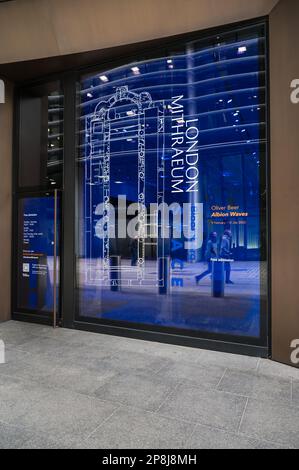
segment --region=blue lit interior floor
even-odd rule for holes
[[[184,283],[184,287],[171,288],[171,294],[159,296],[157,286],[125,286],[118,292],[114,292],[108,287],[97,286],[95,281],[91,282],[86,280],[84,262],[82,262],[80,273],[80,287],[79,291],[80,313],[85,316],[122,321],[205,331],[255,337],[260,335],[260,279],[266,272],[266,266],[256,262],[239,262],[233,263],[231,277],[234,285],[225,285],[225,298],[215,298],[211,296],[211,280],[209,275],[196,286],[195,277],[206,269],[205,263],[189,264],[181,273]],[[155,269],[154,262],[148,262],[147,267],[150,273]]]

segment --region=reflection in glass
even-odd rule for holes
[[[249,28],[186,44],[169,56],[136,63],[83,77],[78,91],[77,214],[77,302],[80,318],[136,325],[167,327],[192,332],[214,333],[260,339],[264,317],[266,258],[265,197],[266,115],[265,38],[263,26]],[[165,223],[159,211],[150,211],[152,204],[169,206],[175,203],[183,210],[178,220],[173,212],[166,224],[169,230],[167,238],[162,236]],[[129,225],[135,224],[135,236],[128,233]],[[185,205],[190,213],[185,220],[183,212]],[[177,221],[181,221],[181,233],[177,234]],[[139,209],[136,216],[132,203]],[[192,231],[189,237],[183,230]]]
[[[38,86],[22,89],[19,103],[20,109],[19,146],[19,186],[22,188],[62,188],[63,178],[63,123],[64,101],[59,82],[53,82]]]

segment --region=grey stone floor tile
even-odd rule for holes
[[[130,407],[121,407],[101,426],[86,440],[86,445],[90,448],[123,448],[127,449],[132,448],[145,449],[152,448],[156,449],[177,448],[183,448],[187,440],[191,435],[194,429],[195,425],[187,422],[166,418],[153,413],[135,409]]]
[[[157,374],[162,377],[167,377],[188,383],[198,385],[201,387],[215,388],[220,381],[223,376],[226,369],[221,367],[213,366],[204,366],[200,364],[194,364],[182,362],[176,362],[167,365],[161,369]]]
[[[87,369],[91,371],[97,371],[100,367],[105,365],[105,360],[109,360],[113,355],[115,353],[108,348],[93,348],[89,346],[83,345],[77,346],[79,345],[73,346],[65,345],[62,349],[53,354],[50,353],[46,355],[47,360],[51,360],[58,361],[61,366],[86,370]]]
[[[117,407],[117,405],[99,400],[99,399],[69,391],[54,389],[49,390],[46,397],[42,401],[38,401],[31,406],[30,412],[26,412],[19,416],[18,421],[19,425],[26,427],[30,427],[35,432],[42,431],[57,436],[57,438],[61,435],[68,434],[77,439],[80,437],[86,437],[101,424],[104,420],[108,418]]]
[[[30,362],[32,358],[31,354],[21,350],[16,347],[12,346],[6,346],[5,349],[5,364],[10,363],[17,363],[23,361],[25,361],[28,357],[28,362]],[[0,364],[0,369],[1,371],[1,366],[4,364]]]
[[[10,321],[0,322],[0,333],[3,331],[13,331],[15,332],[20,330],[25,331],[33,331],[33,329],[42,327],[38,324],[30,324],[26,322],[22,322],[11,320]],[[31,325],[33,325],[32,329]]]
[[[255,373],[246,373],[227,369],[226,372],[218,386],[217,389],[221,391],[229,392],[249,397],[268,399],[266,398],[278,399],[283,402],[287,402],[291,400],[291,379],[287,379],[278,377],[271,377]]]
[[[229,432],[226,430],[214,428],[202,425],[197,425],[190,440],[188,440],[188,447],[192,449],[239,449],[243,450],[248,449],[280,449],[284,447],[277,444],[264,441],[248,437],[244,435]]]
[[[108,367],[99,367],[98,369],[91,372],[87,369],[82,369],[66,367],[60,367],[55,370],[55,373],[40,379],[40,382],[44,385],[50,387],[59,388],[85,394],[89,396],[95,396],[95,392],[103,385],[115,376],[117,372]]]
[[[4,375],[14,376],[28,380],[39,380],[50,375],[53,375],[58,365],[52,360],[46,360],[44,356],[32,354],[18,349],[9,347],[11,348],[6,348],[5,355],[5,363],[0,365],[0,374],[6,374]]]
[[[259,358],[225,353],[214,351],[202,351],[199,362],[204,365],[211,365],[244,371],[252,371],[256,370],[259,362]]]
[[[33,433],[31,438],[20,445],[20,449],[39,449],[43,450],[50,449],[89,449],[83,438],[73,438],[71,434],[62,435],[64,434],[55,435],[40,431],[36,433]]]
[[[32,354],[44,355],[45,354],[53,354],[57,353],[60,354],[60,350],[64,348],[65,345],[63,341],[60,341],[54,338],[40,337],[35,337],[35,338],[23,343],[20,348],[23,351],[28,352]]]
[[[79,330],[70,329],[66,328],[54,328],[50,326],[40,325],[41,328],[34,334],[36,334],[40,337],[46,337],[56,339],[63,341],[67,341],[69,343],[76,340],[77,339],[78,341],[82,341],[83,336],[80,335],[81,331]]]
[[[32,366],[41,367],[49,367],[47,368],[62,367],[66,363],[68,355],[73,355],[73,348],[67,345],[64,345],[56,351],[40,353],[28,353],[22,350],[22,346],[16,346],[17,350],[23,354],[23,358],[22,361],[27,364]]]
[[[180,362],[182,361],[188,363],[196,364],[200,361],[200,357],[202,353],[202,350],[194,348],[190,348],[186,347],[168,344],[137,340],[127,339],[123,341],[119,346],[121,350],[125,350],[130,351],[134,353],[137,352],[151,355],[156,357],[160,357],[165,359],[169,359],[176,362]]]
[[[62,346],[52,351],[46,351],[43,353],[28,353],[19,349],[23,346],[17,348],[18,353],[24,355],[22,360],[29,365],[38,368],[63,368],[76,369],[80,371],[90,370],[92,372],[97,372],[109,366],[109,364],[105,363],[105,359],[109,359],[113,354],[108,348],[97,349],[93,349],[84,345],[76,346],[65,343]],[[46,340],[51,340],[47,337]]]
[[[4,364],[0,364],[0,374],[4,374],[9,376],[13,376],[17,377],[21,379],[38,381],[39,382],[45,378],[54,375],[57,368],[57,366],[54,366],[41,362],[37,364],[21,361],[8,362]]]
[[[8,321],[0,321],[0,332],[3,328],[4,329],[8,327],[12,326],[13,323],[18,323],[13,321],[14,320],[10,320]]]
[[[18,386],[16,385],[22,384],[22,380],[18,378],[4,375],[5,374],[0,374],[0,399],[2,390],[5,396],[6,392],[8,393],[8,389],[11,387]]]
[[[0,421],[8,424],[21,425],[20,421],[20,417],[27,413],[30,414],[33,406],[42,401],[44,407],[48,398],[49,392],[46,388],[35,382],[31,381],[27,381],[7,376],[0,374]]]
[[[264,375],[275,376],[275,377],[294,378],[295,380],[299,380],[299,368],[297,368],[286,365],[273,361],[265,359],[260,359],[258,368],[258,372]]]
[[[28,342],[29,341],[37,339],[38,337],[28,330],[16,329],[18,330],[10,329],[8,330],[4,330],[0,331],[0,340],[4,341],[5,345],[8,346],[18,346]]]
[[[247,400],[246,398],[213,390],[205,389],[193,386],[185,385],[181,385],[170,395],[158,411],[159,414],[188,420],[202,424],[213,426],[230,430],[237,431],[242,416],[244,411]]]
[[[157,372],[163,367],[169,363],[169,360],[164,358],[138,352],[118,351],[112,357],[108,359],[109,364],[114,370],[118,370],[120,372],[132,371],[141,372],[145,372],[149,374]]]
[[[78,330],[74,330],[62,328],[58,328],[54,329],[50,327],[44,326],[42,330],[39,335],[41,337],[46,337],[60,341],[61,341],[70,346],[78,347],[82,347],[86,346],[90,348],[90,351],[94,351],[103,349],[110,350],[115,352],[121,345],[121,341],[117,341],[118,338],[113,336],[96,333],[89,332]],[[124,340],[121,337],[120,340]]]
[[[249,399],[241,426],[239,431],[245,434],[261,440],[265,440],[292,447],[299,448],[299,408],[292,406],[279,404],[275,401],[267,400],[263,400]]]
[[[148,374],[137,373],[124,373],[118,375],[101,387],[95,392],[96,396],[102,399],[140,408],[149,411],[154,411],[159,408],[170,392],[174,389],[178,382],[169,379],[167,380],[163,380],[156,376],[152,376]]]
[[[0,422],[0,449],[19,449],[23,447],[33,436],[33,432],[27,429],[9,425]]]
[[[116,352],[122,348],[128,341],[139,341],[137,340],[133,340],[129,338],[119,337],[106,334],[103,334],[88,332],[77,331],[77,335],[79,340],[81,341],[82,345],[86,345],[95,348],[107,348]],[[81,337],[81,332],[83,334]]]

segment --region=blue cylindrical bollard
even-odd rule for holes
[[[212,296],[220,298],[220,297],[224,297],[224,262],[222,261],[212,261]]]

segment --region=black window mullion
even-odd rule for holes
[[[61,272],[62,286],[62,326],[70,328],[73,326],[75,300],[75,193],[76,183],[75,179],[76,175],[75,164],[76,140],[75,132],[76,130],[76,81],[75,74],[72,73],[65,75],[63,82],[65,104],[64,119],[64,176],[63,199],[62,207],[63,213],[62,242],[62,268]]]

